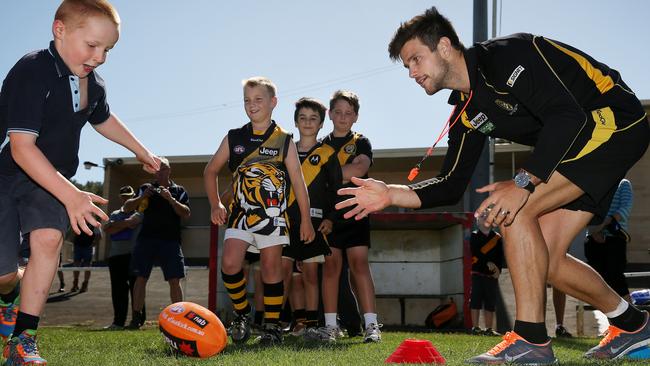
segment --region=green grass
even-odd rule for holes
[[[287,337],[282,347],[262,348],[250,341],[244,346],[236,346],[229,344],[223,352],[209,359],[202,360],[183,357],[176,357],[170,354],[157,329],[153,328],[137,331],[122,331],[112,332],[80,327],[44,327],[39,330],[39,344],[42,356],[48,360],[50,365],[69,365],[73,366],[94,365],[114,365],[118,366],[141,365],[153,366],[162,365],[253,365],[294,366],[343,365],[347,366],[366,365],[380,365],[397,347],[406,338],[426,339],[431,341],[446,359],[448,365],[462,365],[465,359],[485,351],[499,342],[501,338],[459,334],[388,332],[383,332],[383,341],[378,344],[364,344],[361,337],[347,338],[328,346],[311,345],[305,344],[300,340]],[[583,338],[554,340],[554,350],[562,365],[593,365],[594,363],[583,360],[582,355],[586,350],[597,343],[597,339]],[[616,365],[633,365],[631,361],[617,362]]]

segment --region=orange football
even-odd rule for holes
[[[168,306],[159,314],[159,328],[165,340],[175,352],[194,357],[207,358],[213,356],[223,350],[227,343],[227,336],[226,331],[222,323],[216,315],[204,307],[200,305],[190,302],[178,302]]]

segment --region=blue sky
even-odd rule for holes
[[[121,39],[98,72],[107,81],[110,107],[153,152],[163,155],[212,154],[228,130],[247,122],[242,103],[241,79],[261,74],[269,77],[278,85],[279,103],[273,118],[293,132],[293,103],[301,96],[312,96],[326,102],[334,90],[341,88],[354,90],[361,98],[360,118],[354,129],[367,135],[375,148],[426,147],[437,136],[450,111],[446,102],[447,90],[429,98],[407,75],[406,69],[390,61],[386,51],[389,40],[400,23],[434,5],[451,20],[465,46],[472,45],[472,0],[430,2],[413,0],[391,1],[328,0],[324,1],[285,0],[276,2],[256,0],[239,2],[204,0],[171,1],[167,0],[112,0],[123,20]],[[621,72],[623,78],[641,99],[650,99],[650,78],[647,66],[650,55],[646,17],[650,12],[650,2],[643,0],[609,1],[499,0],[498,35],[527,32],[543,35],[571,44]],[[51,38],[51,23],[58,2],[49,0],[5,1],[0,6],[0,76],[2,80],[20,56],[34,49],[45,48]],[[100,162],[103,157],[131,155],[128,151],[104,139],[87,126],[82,134],[80,160]],[[104,179],[101,169],[84,170],[81,166],[75,178],[81,182]],[[331,131],[331,122],[327,119],[322,134]]]

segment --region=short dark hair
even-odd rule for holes
[[[449,38],[453,47],[458,50],[465,50],[465,48],[459,39],[450,21],[445,17],[439,13],[436,7],[432,7],[423,13],[400,25],[389,44],[388,49],[390,57],[394,62],[400,60],[400,53],[405,43],[415,38],[419,39],[423,43],[433,52],[436,48],[439,42],[440,38],[445,37]]]
[[[318,112],[320,119],[321,124],[324,122],[327,109],[325,105],[315,98],[304,97],[295,102],[294,122],[298,121],[299,112],[301,108],[308,108]]]
[[[337,90],[332,96],[329,103],[330,107],[330,110],[333,110],[335,105],[338,100],[344,100],[350,104],[353,108],[356,114],[358,115],[360,107],[359,99],[357,95],[351,91],[341,90]]]

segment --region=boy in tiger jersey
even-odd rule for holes
[[[318,134],[323,125],[327,109],[322,103],[315,99],[309,98],[301,98],[295,103],[294,122],[299,131],[300,137],[296,144],[303,174],[308,190],[311,207],[310,212],[312,225],[318,230],[314,242],[306,245],[301,242],[297,225],[300,217],[293,190],[290,193],[288,204],[291,219],[290,231],[291,245],[286,247],[283,256],[285,267],[285,279],[291,280],[291,273],[294,267],[293,260],[302,262],[302,286],[292,287],[292,298],[305,305],[301,310],[293,301],[294,319],[304,315],[306,329],[304,334],[305,340],[319,340],[317,333],[319,296],[318,275],[318,265],[325,262],[325,256],[331,254],[327,237],[332,231],[336,213],[333,207],[337,189],[340,185],[342,178],[342,172],[334,149],[317,141]],[[304,288],[304,293],[295,293],[299,287]]]
[[[281,259],[282,247],[289,243],[286,210],[287,181],[291,182],[300,210],[301,223],[300,239],[308,243],[312,241],[315,235],[310,218],[308,196],[296,150],[290,134],[275,123],[271,118],[273,110],[277,104],[276,87],[268,78],[254,77],[243,81],[245,111],[251,121],[240,128],[230,130],[204,170],[204,182],[211,208],[211,221],[217,225],[227,224],[222,260],[222,278],[237,315],[228,330],[234,342],[243,344],[250,336],[250,323],[249,314],[251,309],[246,296],[246,283],[242,266],[247,248],[252,244],[261,252],[261,270],[264,287],[265,330],[260,342],[265,345],[282,343],[282,333],[278,323],[283,300],[283,288]],[[228,216],[218,194],[218,173],[226,163],[233,173],[233,199]]]
[[[339,285],[343,260],[343,251],[347,257],[351,274],[355,284],[355,288],[363,314],[366,329],[364,338],[364,342],[377,342],[381,340],[381,334],[377,320],[374,285],[368,261],[368,251],[370,247],[370,225],[368,217],[359,220],[351,219],[345,219],[341,216],[335,223],[332,244],[332,256],[328,258],[324,266],[323,285],[323,295],[325,318],[325,331],[330,334],[326,341],[334,341],[334,335],[340,333],[336,322]],[[330,146],[335,150],[342,169],[343,178],[342,182],[344,187],[349,187],[351,177],[368,177],[367,173],[372,163],[372,148],[368,139],[364,136],[351,130],[353,124],[358,120],[359,100],[357,95],[349,91],[338,90],[334,93],[330,100],[330,107],[329,116],[333,123],[333,132],[323,139],[323,144]],[[339,196],[337,202],[345,199]]]

